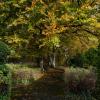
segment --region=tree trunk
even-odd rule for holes
[[[40,60],[40,67],[43,72],[44,70],[44,65],[43,56]]]
[[[53,57],[53,62],[52,60],[53,68],[57,67],[56,66],[56,54],[54,52]]]
[[[55,47],[53,47],[53,51],[52,60],[51,59],[52,63],[52,67],[55,68],[56,66],[56,58]]]
[[[46,72],[48,69],[48,62],[47,58],[43,57],[42,57],[40,61],[40,65],[41,71]]]

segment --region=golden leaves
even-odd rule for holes
[[[100,23],[97,23],[96,22],[95,27],[100,29]]]
[[[27,42],[27,41],[21,38],[16,34],[9,36],[5,36],[5,40],[10,44],[14,44],[12,43],[17,44],[18,44],[22,42]]]
[[[36,3],[36,0],[33,0],[32,3],[31,7],[34,7]]]
[[[81,8],[81,9],[85,10],[83,9],[91,9],[91,7],[89,3],[86,3],[82,5]]]
[[[65,14],[61,16],[61,18],[67,20],[65,21],[69,21],[75,18],[74,17],[74,16],[67,14]]]
[[[19,16],[19,18],[15,19],[13,22],[8,25],[8,27],[12,26],[16,26],[20,24],[27,24],[27,20],[22,16]]]

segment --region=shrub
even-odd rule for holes
[[[75,66],[82,67],[83,67],[83,59],[82,55],[78,53],[79,54],[77,54],[70,59],[69,61],[69,65],[72,66],[77,67]]]
[[[79,92],[86,91],[90,91],[95,88],[95,84],[96,80],[95,75],[92,71],[82,68],[74,68],[70,67],[72,68],[66,68],[65,73],[65,81],[67,89],[68,90],[72,92],[78,93]]]
[[[96,48],[90,48],[86,53],[85,51],[84,58],[85,56],[84,63],[86,64],[94,66],[97,66],[98,53],[98,49]]]
[[[10,53],[10,49],[9,49],[8,45],[7,45],[4,43],[0,41],[0,63],[4,63],[7,59],[7,57]]]
[[[4,64],[3,64],[1,65],[0,66],[0,100],[8,100],[8,98],[10,98],[11,88],[11,76],[10,72],[8,68],[9,67]],[[10,100],[10,99],[9,99],[9,100]]]
[[[82,54],[78,53],[74,56],[71,58],[70,57],[69,64],[70,66],[79,67],[84,67],[84,65],[89,65],[96,66],[97,65],[98,53],[98,49],[96,48],[90,48],[89,50],[83,53]]]
[[[2,64],[4,65],[0,65],[0,84],[3,83],[8,84],[9,78],[9,70],[6,65]]]

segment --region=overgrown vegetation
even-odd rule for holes
[[[99,99],[99,95],[100,91],[99,93],[100,89],[100,78],[99,80],[100,74],[100,46],[99,44],[97,48],[91,48],[87,51],[82,54],[77,54],[79,55],[75,54],[77,55],[75,56],[71,59],[70,60],[70,64],[74,66],[82,67],[85,68],[83,67],[88,68],[92,66],[93,70],[96,72],[97,78],[97,83],[96,90],[97,88],[96,94],[97,92],[97,97],[95,98]]]
[[[96,77],[94,73],[90,70],[89,70],[82,68],[76,68],[70,67],[72,68],[66,68],[65,73],[65,78],[66,86],[68,89],[66,90],[74,93],[80,93],[84,92],[83,93],[87,92],[91,93],[89,92],[95,88],[95,86],[96,78],[94,77]]]
[[[64,98],[75,100],[79,99],[80,100],[84,100],[88,99],[90,100],[95,99],[99,100],[100,90],[100,79],[99,81],[100,75],[100,37],[100,0],[0,0],[0,87],[1,91],[4,84],[8,84],[12,82],[12,88],[17,89],[18,87],[18,93],[22,93],[23,97],[27,94],[29,98],[33,98],[34,93],[36,92],[31,90],[35,87],[39,90],[35,89],[39,92],[43,89],[45,89],[45,93],[58,95],[62,94],[63,99]],[[14,92],[17,97],[15,98],[12,97],[13,100],[19,100],[19,97],[16,92]],[[24,92],[20,90],[20,86],[24,86],[23,87]],[[65,77],[67,81],[64,81],[64,70],[66,74]],[[10,78],[12,73],[12,77],[9,82],[9,76]],[[63,90],[68,87],[68,91]],[[91,93],[94,93],[93,97],[92,98]],[[5,98],[7,99],[4,95],[3,97]],[[67,69],[64,67],[68,67]],[[17,86],[14,88],[13,86]],[[58,93],[58,91],[62,91]],[[27,88],[24,87],[27,86]]]

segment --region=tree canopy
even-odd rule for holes
[[[72,54],[75,48],[75,52],[78,51],[78,47],[82,49],[79,51],[84,51],[84,48],[94,47],[97,44],[100,37],[100,2],[97,0],[1,0],[0,3],[0,39],[8,44],[9,44],[12,49],[12,54],[15,52],[17,56],[25,55],[26,54],[30,54],[34,56],[37,56],[51,54],[55,51],[58,52],[63,51],[69,53],[69,55]],[[74,45],[71,44],[75,43],[74,44]]]

